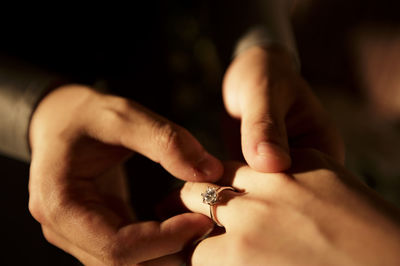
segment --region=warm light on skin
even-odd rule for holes
[[[299,150],[293,156],[295,164],[287,173],[260,173],[243,164],[231,162],[225,164],[226,173],[221,181],[224,185],[230,185],[246,193],[226,192],[224,201],[215,205],[217,219],[226,228],[222,234],[214,235],[201,241],[196,248],[191,260],[193,265],[220,264],[241,265],[245,262],[250,265],[262,265],[272,260],[276,265],[290,265],[294,264],[305,265],[381,265],[396,265],[400,258],[397,251],[400,247],[400,225],[397,218],[400,214],[399,210],[390,207],[375,193],[364,185],[331,158],[313,150]],[[192,211],[209,216],[210,212],[206,204],[202,203],[200,194],[213,184],[205,183],[193,183],[187,182],[180,193],[183,203]],[[222,249],[227,251],[222,258],[217,253]]]

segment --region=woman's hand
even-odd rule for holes
[[[216,205],[216,217],[225,227],[226,233],[207,238],[197,245],[191,259],[193,265],[310,265],[400,265],[400,212],[385,204],[380,198],[328,157],[314,150],[303,150],[292,153],[293,166],[288,173],[271,174],[256,172],[249,167],[236,163],[226,165],[224,182],[220,185],[231,185],[242,193],[225,190],[220,193],[221,202]],[[187,182],[181,192],[181,199],[190,210],[206,215],[210,214],[209,205],[202,203],[201,195],[208,187],[217,185],[206,183],[193,183]]]
[[[199,214],[188,213],[176,216],[162,222],[138,222],[128,203],[128,195],[121,164],[133,152],[138,152],[159,163],[173,175],[184,180],[199,181],[214,181],[222,175],[223,167],[219,160],[208,154],[196,139],[187,131],[135,103],[119,97],[99,93],[89,88],[78,85],[67,85],[53,91],[42,100],[33,116],[30,128],[30,140],[32,151],[29,188],[30,193],[29,206],[32,215],[41,225],[45,236],[48,241],[76,257],[86,265],[130,265],[142,262],[147,265],[180,265],[181,259],[179,253],[186,244],[206,233],[213,226],[208,218]]]
[[[294,67],[293,58],[283,49],[277,47],[265,48],[256,46],[243,52],[235,58],[225,74],[223,86],[223,96],[226,109],[231,116],[241,120],[241,150],[249,166],[258,171],[265,172],[278,172],[288,169],[291,163],[291,159],[289,155],[289,148],[314,148],[332,156],[343,163],[344,157],[344,151],[342,142],[335,127],[326,114],[321,105],[308,86]]]

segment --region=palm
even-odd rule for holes
[[[126,183],[126,177],[122,163],[132,152],[122,147],[108,145],[89,138],[83,138],[76,141],[66,152],[65,157],[58,158],[58,164],[62,170],[60,173],[60,181],[67,186],[64,192],[66,198],[69,198],[70,204],[75,204],[84,210],[100,212],[109,212],[126,222],[132,222],[133,214],[129,202],[129,192]]]

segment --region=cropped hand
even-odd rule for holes
[[[214,181],[222,175],[223,167],[219,160],[208,154],[197,140],[186,130],[159,116],[131,101],[120,97],[103,94],[82,85],[66,85],[53,91],[43,99],[34,113],[30,127],[30,139],[32,154],[29,188],[30,193],[29,206],[32,215],[41,224],[44,235],[48,241],[76,257],[86,265],[130,265],[140,263],[144,265],[180,265],[181,260],[179,253],[186,244],[206,233],[213,226],[208,218],[199,214],[189,213],[178,215],[161,222],[150,221],[142,222],[138,221],[130,207],[122,167],[124,160],[134,152],[140,153],[161,165],[174,176],[181,179],[195,181]]]
[[[225,233],[207,238],[200,242],[194,250],[191,261],[193,266],[200,265],[227,265],[231,266],[242,265],[355,265],[365,266],[390,265],[400,265],[400,212],[385,202],[330,158],[314,150],[303,150],[292,153],[293,167],[286,173],[261,173],[239,163],[230,163],[225,166],[225,176],[221,185],[234,187],[238,192],[226,190],[220,191],[220,202],[216,204],[215,216],[221,224],[225,226]],[[202,203],[201,194],[209,187],[217,187],[217,185],[208,183],[193,183],[187,182],[181,191],[181,199],[190,210],[206,215],[210,214],[209,205]]]
[[[265,172],[280,172],[290,167],[291,161],[289,154],[289,148],[313,148],[330,155],[342,162],[344,158],[343,144],[336,129],[307,84],[302,78],[294,66],[293,59],[286,51],[277,47],[271,48],[264,48],[256,46],[241,53],[233,61],[225,74],[223,86],[223,96],[226,109],[231,116],[241,120],[241,146],[243,155],[249,166],[258,171]]]

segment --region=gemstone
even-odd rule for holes
[[[211,205],[215,204],[217,201],[217,197],[218,197],[217,193],[217,189],[216,188],[208,187],[205,193],[202,193],[201,195],[203,198],[203,203],[205,203]]]

